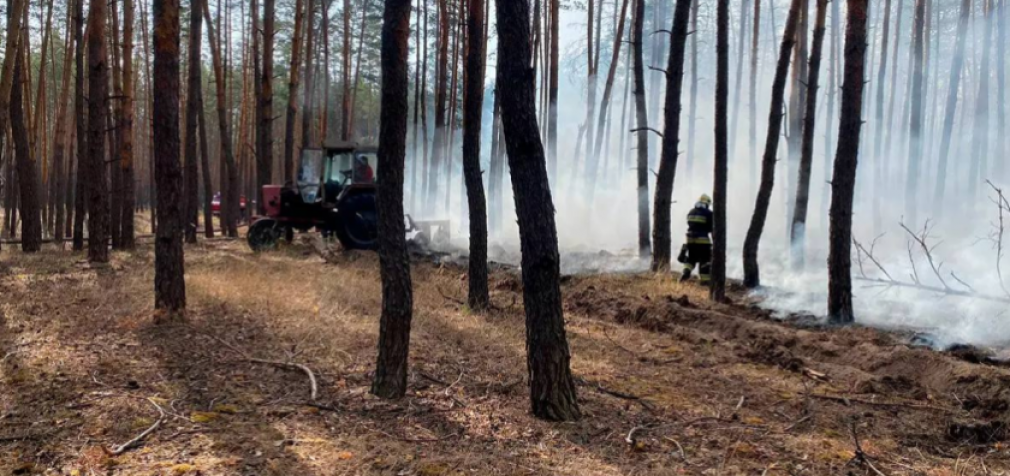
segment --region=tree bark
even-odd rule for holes
[[[675,0],[674,13],[666,72],[668,83],[666,88],[664,129],[654,202],[654,216],[655,226],[653,232],[654,249],[651,267],[653,271],[668,272],[672,255],[671,250],[671,215],[672,197],[678,157],[679,134],[685,53],[691,4],[692,0]]]
[[[192,0],[190,14],[188,61],[188,83],[186,91],[186,105],[184,157],[184,194],[186,226],[184,235],[186,243],[197,243],[199,203],[198,121],[198,115],[202,115],[202,74],[201,53],[202,27],[201,2],[207,0]]]
[[[341,124],[342,128],[341,139],[346,141],[355,134],[351,129],[351,116],[353,112],[351,109],[351,80],[350,74],[351,64],[351,4],[350,0],[344,0],[343,19],[343,49],[342,86],[343,90],[342,97],[342,109]]]
[[[107,263],[109,258],[108,249],[109,210],[107,176],[105,163],[106,119],[108,112],[108,90],[109,76],[106,39],[107,4],[101,2],[94,2],[89,6],[88,45],[88,73],[89,93],[87,98],[89,106],[88,131],[89,204],[88,237],[88,260],[97,263]]]
[[[691,17],[691,30],[697,33],[691,36],[691,64],[690,103],[688,117],[687,146],[685,161],[685,171],[688,178],[692,177],[692,168],[694,153],[695,137],[697,113],[697,103],[699,79],[698,36],[698,18],[699,0],[694,0]]]
[[[302,114],[302,147],[313,147],[317,145],[316,136],[314,129],[312,108],[314,107],[315,93],[313,54],[314,38],[315,0],[307,0],[305,18],[306,23],[305,36],[306,43],[304,67],[305,73]],[[322,109],[325,118],[328,105],[325,100]],[[327,134],[324,126],[321,137],[325,138]],[[324,45],[328,45],[329,38],[324,36]],[[324,73],[328,78],[329,72]],[[328,20],[322,23],[327,24]]]
[[[53,201],[55,209],[55,218],[53,236],[55,242],[62,244],[65,237],[66,214],[69,210],[66,205],[65,196],[66,188],[64,180],[69,182],[72,156],[66,153],[68,135],[66,127],[70,96],[71,59],[73,58],[70,48],[73,44],[71,35],[73,31],[73,4],[76,0],[71,0],[67,6],[66,29],[66,36],[60,93],[57,97],[57,105],[54,148],[53,153],[53,169],[55,180],[53,184]]]
[[[295,163],[295,131],[298,112],[298,94],[301,45],[303,33],[302,29],[303,19],[303,0],[296,0],[295,11],[294,30],[292,40],[290,64],[289,68],[288,99],[285,127],[284,158],[284,172],[283,176],[286,183],[294,181],[295,177],[294,173]],[[309,95],[307,88],[304,95]],[[302,143],[303,148],[308,145]],[[306,55],[311,55],[310,50]]]
[[[162,312],[156,313],[155,322],[181,320],[186,304],[182,234],[183,219],[180,208],[182,193],[182,173],[179,161],[180,150],[179,145],[180,29],[178,0],[153,0],[154,81],[158,86],[154,91],[153,98],[156,190],[159,221],[155,241],[155,308]]]
[[[357,98],[360,81],[362,65],[362,56],[364,49],[364,40],[367,28],[367,16],[370,0],[365,0],[362,6],[362,13],[358,37],[358,44],[355,65],[354,78],[352,84],[350,109],[351,113],[349,117],[349,127],[353,132],[355,118],[354,113],[357,103]]]
[[[118,125],[122,118],[122,107],[123,85],[121,73],[118,2],[109,2],[109,16],[111,27],[109,38],[111,50],[108,54],[112,76],[112,94],[108,102],[112,113],[106,113],[107,130],[106,134],[108,143],[107,158],[103,158],[102,165],[109,164],[107,168],[110,175],[109,205],[108,232],[113,249],[121,249],[122,192],[123,180],[120,162],[117,158],[121,147],[122,135]]]
[[[87,207],[90,179],[88,175],[90,168],[90,164],[88,160],[88,132],[86,112],[85,85],[85,80],[87,73],[84,62],[85,56],[85,47],[83,35],[84,27],[83,0],[74,1],[75,45],[75,92],[76,154],[77,170],[76,174],[75,209],[73,226],[72,249],[81,252],[84,248],[84,223]]]
[[[847,0],[847,15],[844,56],[844,73],[842,86],[840,123],[832,184],[832,199],[830,211],[830,233],[828,265],[829,280],[828,314],[830,322],[837,324],[845,324],[854,322],[851,285],[852,212],[862,119],[862,100],[864,84],[864,70],[867,30],[867,10],[868,0]]]
[[[792,0],[785,25],[772,86],[771,105],[768,118],[768,129],[762,161],[760,184],[754,210],[743,246],[744,286],[750,288],[760,287],[760,274],[758,262],[758,253],[760,241],[766,222],[775,180],[775,171],[784,110],[784,93],[789,70],[791,52],[796,42],[796,33],[802,0]]]
[[[229,118],[229,113],[226,109],[226,84],[220,42],[213,40],[216,38],[214,26],[210,19],[208,4],[204,0],[203,5],[203,14],[208,26],[208,37],[211,48],[215,77],[217,104],[218,123],[225,173],[227,177],[221,207],[221,225],[226,235],[233,238],[239,236],[236,223],[241,213],[240,208],[239,193],[240,187],[238,173],[238,167],[235,161]]]
[[[806,83],[808,89],[803,122],[800,163],[792,224],[790,230],[790,246],[792,253],[792,265],[794,270],[802,270],[805,265],[805,245],[806,227],[814,147],[817,106],[817,96],[819,85],[819,75],[825,27],[826,13],[828,0],[817,0],[816,16],[811,47],[808,76]]]
[[[728,147],[727,114],[728,88],[728,58],[729,0],[717,0],[716,74],[715,97],[715,149],[713,199],[714,217],[712,267],[710,289],[710,298],[717,303],[725,301],[727,221]]]
[[[273,89],[272,84],[273,70],[275,8],[275,0],[263,0],[263,19],[262,23],[263,49],[262,54],[258,121],[257,134],[258,151],[257,162],[257,193],[260,197],[260,213],[265,213],[265,205],[262,195],[262,186],[272,183],[273,161],[272,129],[273,113]]]
[[[495,3],[499,36],[499,66],[497,80],[500,90],[504,135],[514,190],[522,253],[523,300],[526,318],[526,343],[532,413],[539,418],[556,421],[576,420],[580,417],[575,387],[570,368],[570,355],[565,330],[560,289],[560,262],[553,202],[547,176],[544,150],[537,131],[534,92],[534,74],[530,67],[530,41],[529,4],[524,0],[500,0]]]
[[[559,66],[559,46],[560,0],[550,0],[550,57],[548,93],[547,145],[549,177],[557,181],[558,153],[557,155],[558,119]],[[622,23],[623,28],[623,15]]]
[[[911,76],[912,85],[910,93],[909,151],[907,164],[905,198],[905,215],[910,223],[917,223],[918,203],[918,186],[922,156],[922,127],[923,119],[922,115],[923,69],[925,9],[925,0],[916,0],[911,54],[913,58]]]
[[[748,148],[747,159],[750,178],[748,182],[748,191],[753,193],[753,186],[758,176],[756,155],[757,151],[757,88],[759,44],[760,34],[761,0],[754,0],[753,21],[753,26],[751,42],[749,88],[748,129]]]
[[[403,228],[403,194],[408,104],[407,98],[408,84],[408,52],[410,0],[386,0],[385,5],[382,31],[381,56],[382,81],[380,130],[377,198],[379,237],[380,272],[382,283],[382,309],[380,321],[379,352],[371,392],[384,398],[400,398],[406,393],[410,329],[412,314],[412,298],[410,266]]]
[[[877,127],[874,136],[873,165],[873,220],[876,228],[881,220],[879,203],[883,182],[882,177],[884,157],[882,153],[884,134],[884,93],[887,75],[887,60],[891,7],[891,0],[885,0],[884,7],[883,27],[881,36],[880,63],[877,73],[877,82],[875,106],[875,116]]]
[[[637,169],[638,249],[640,258],[647,258],[651,252],[650,239],[650,226],[648,180],[649,168],[648,142],[649,126],[648,121],[646,100],[643,46],[644,42],[643,33],[643,27],[645,11],[645,0],[635,0],[635,10],[632,34],[633,38],[634,84],[634,94],[636,109],[637,150]],[[590,121],[590,134],[587,139],[592,144],[592,124]],[[595,100],[595,86],[592,86],[591,100]]]
[[[464,117],[463,157],[464,178],[469,212],[469,233],[470,247],[468,277],[468,297],[467,302],[470,309],[480,312],[488,308],[490,303],[488,284],[487,243],[488,239],[486,201],[480,161],[481,139],[481,120],[483,104],[485,57],[484,44],[481,38],[484,26],[484,0],[467,0],[467,34],[470,39],[467,43],[467,52],[465,68],[468,72],[465,86]]]
[[[134,233],[135,229],[134,215],[135,203],[135,192],[133,132],[134,110],[133,39],[134,6],[132,0],[124,0],[123,37],[123,55],[122,78],[124,86],[122,100],[122,106],[123,114],[121,120],[120,162],[122,181],[122,195],[120,229],[120,246],[124,249],[131,249],[135,247]]]
[[[23,252],[32,253],[40,251],[42,242],[42,225],[38,197],[38,175],[29,140],[27,127],[29,122],[25,113],[24,103],[26,92],[31,92],[24,75],[26,54],[18,52],[13,78],[14,84],[11,92],[10,103],[11,134],[13,139],[15,151],[19,194],[19,208],[21,216],[21,247]],[[23,38],[20,48],[26,49],[27,38]]]

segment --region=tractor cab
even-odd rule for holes
[[[353,143],[341,143],[318,149],[303,149],[300,161],[297,179],[297,189],[303,203],[308,204],[320,203],[324,208],[334,208],[344,194],[353,191],[361,191],[374,189],[374,171],[377,164],[376,148],[372,147],[357,148]]]

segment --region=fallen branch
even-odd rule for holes
[[[810,396],[819,399],[839,402],[847,406],[855,403],[872,406],[891,407],[909,408],[921,410],[929,410],[938,411],[946,413],[954,413],[954,411],[947,408],[910,402],[890,401],[876,401],[838,395],[821,394],[811,393]]]
[[[159,411],[159,417],[157,421],[144,431],[134,438],[121,445],[115,446],[111,449],[111,453],[113,456],[120,455],[137,445],[145,438],[156,430],[163,422],[166,416],[165,410],[151,398],[145,399]]]
[[[962,291],[934,286],[898,281],[893,281],[877,278],[869,278],[857,277],[853,279],[860,281],[881,284],[887,286],[910,288],[950,295],[984,300],[996,302],[1010,303],[1010,298],[1006,297],[967,291]]]
[[[879,476],[887,476],[876,468],[872,463],[868,455],[863,450],[856,431],[856,422],[853,420],[850,424],[850,429],[856,450],[855,455],[850,462],[857,462],[862,463]]]
[[[311,401],[317,400],[318,390],[317,380],[312,370],[308,367],[302,364],[295,363],[262,359],[252,357],[248,354],[229,342],[223,339],[213,335],[204,333],[206,335],[220,342],[233,351],[241,356],[249,362],[276,366],[281,368],[296,369],[300,370],[306,374],[310,382],[311,390]]]
[[[690,465],[685,451],[680,443],[675,439],[668,437],[663,438],[670,441],[676,445],[680,454],[680,456],[685,465]]]

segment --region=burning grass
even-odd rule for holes
[[[521,281],[506,269],[492,273],[493,312],[475,315],[464,306],[465,270],[418,257],[414,265],[415,315],[412,332],[410,389],[404,401],[386,402],[367,393],[375,355],[380,299],[376,257],[371,253],[337,252],[323,259],[304,241],[271,253],[251,254],[241,241],[214,240],[187,247],[188,325],[152,326],[153,253],[147,243],[133,253],[114,253],[111,265],[91,268],[77,255],[51,248],[32,256],[6,250],[0,256],[0,355],[0,473],[274,475],[375,474],[402,475],[495,474],[874,474],[857,455],[852,426],[871,465],[888,474],[990,474],[1010,468],[1005,442],[1005,411],[1007,371],[904,345],[896,336],[869,329],[803,329],[784,325],[736,297],[737,305],[710,306],[705,289],[650,274],[574,276],[564,280],[565,310],[584,420],[554,425],[532,419],[527,412]],[[160,417],[153,403],[165,410],[164,422],[135,448],[115,456],[109,450],[150,428]],[[319,398],[311,400],[308,376],[298,369],[255,362],[249,358],[305,364],[318,380]]]

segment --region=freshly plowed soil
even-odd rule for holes
[[[185,324],[153,325],[153,252],[148,242],[132,253],[114,252],[111,265],[91,268],[76,254],[50,247],[33,256],[4,248],[0,264],[0,474],[121,475],[491,475],[559,474],[582,475],[995,475],[1010,472],[1010,370],[961,347],[947,353],[909,345],[909,336],[861,327],[829,328],[804,319],[780,322],[736,290],[729,305],[710,305],[702,288],[653,274],[572,276],[563,281],[567,329],[584,419],[570,423],[544,423],[528,415],[521,281],[515,271],[502,266],[491,273],[493,311],[478,315],[465,307],[465,269],[416,255],[413,274],[415,301],[408,396],[400,401],[383,401],[368,394],[375,354],[381,293],[374,253],[317,252],[320,246],[307,239],[273,252],[253,255],[242,241],[210,240],[186,248],[188,311]],[[314,401],[306,368],[318,382]],[[125,450],[118,446],[147,433]]]

